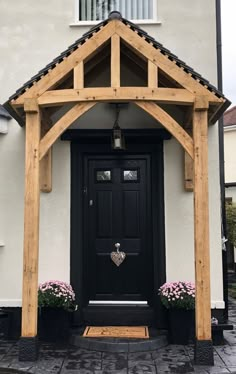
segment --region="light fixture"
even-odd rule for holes
[[[120,111],[120,105],[118,104],[117,103],[115,107],[116,109],[116,118],[113,126],[112,137],[112,148],[115,150],[124,150],[125,148],[125,143],[124,134],[123,134],[118,122]]]

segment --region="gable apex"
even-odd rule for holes
[[[148,59],[158,66],[160,61],[162,61],[162,66],[160,62],[160,69],[168,65],[171,71],[175,72],[174,76],[168,75],[172,78],[179,84],[190,90],[190,91],[211,96],[224,110],[231,104],[220,91],[198,73],[152,37],[145,31],[130,21],[122,17],[118,11],[114,11],[110,13],[109,18],[98,24],[87,32],[70,46],[50,63],[47,65],[15,92],[3,106],[12,114],[13,106],[16,104],[22,106],[25,97],[39,96],[44,92],[54,86],[63,78],[62,71],[64,72],[64,76],[73,69],[78,62],[77,60],[85,60],[93,53],[115,33],[116,33],[133,48],[132,40],[136,40],[136,49]],[[87,43],[89,46],[87,55],[82,53]],[[40,90],[43,81],[47,81],[47,85],[45,86],[44,90]],[[145,48],[150,52],[145,55]],[[66,64],[66,69],[60,68]],[[137,46],[140,42],[140,51]],[[79,53],[84,54],[82,58]],[[182,85],[184,81],[186,85]]]

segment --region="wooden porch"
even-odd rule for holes
[[[185,154],[185,190],[194,192],[194,234],[196,301],[196,335],[195,358],[197,363],[213,363],[213,354],[211,328],[209,226],[208,173],[208,127],[216,121],[229,104],[225,97],[202,78],[194,76],[189,67],[182,64],[147,38],[146,34],[122,19],[118,12],[113,12],[110,17],[81,41],[74,45],[74,49],[64,55],[45,72],[18,94],[13,96],[6,105],[18,120],[26,125],[25,173],[24,257],[22,314],[22,331],[21,358],[30,349],[31,358],[36,358],[38,305],[37,301],[38,279],[39,223],[40,191],[48,192],[52,191],[52,147],[55,142],[72,123],[100,102],[131,102],[146,112],[167,130],[183,147]],[[139,65],[146,77],[146,86],[125,86],[121,84],[123,56],[128,56],[130,61]],[[90,87],[86,85],[87,77],[98,62],[104,65],[102,49],[109,61],[110,77],[109,86]],[[163,104],[170,106],[179,106],[185,114],[185,123],[179,123],[164,109]],[[72,106],[59,120],[52,125],[51,113],[68,104]]]

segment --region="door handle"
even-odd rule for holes
[[[110,253],[111,260],[114,262],[117,267],[118,267],[122,264],[126,257],[126,253],[122,251],[118,250],[120,249],[120,243],[115,243],[116,251]]]
[[[120,243],[115,243],[115,246],[118,253],[119,253],[120,245]]]

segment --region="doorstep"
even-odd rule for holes
[[[137,352],[142,352],[153,351],[164,347],[168,345],[167,334],[165,330],[158,330],[153,328],[149,328],[149,339],[117,338],[95,338],[83,337],[83,333],[86,328],[81,328],[72,331],[70,342],[72,345],[89,350],[93,351],[114,352],[120,353]]]

